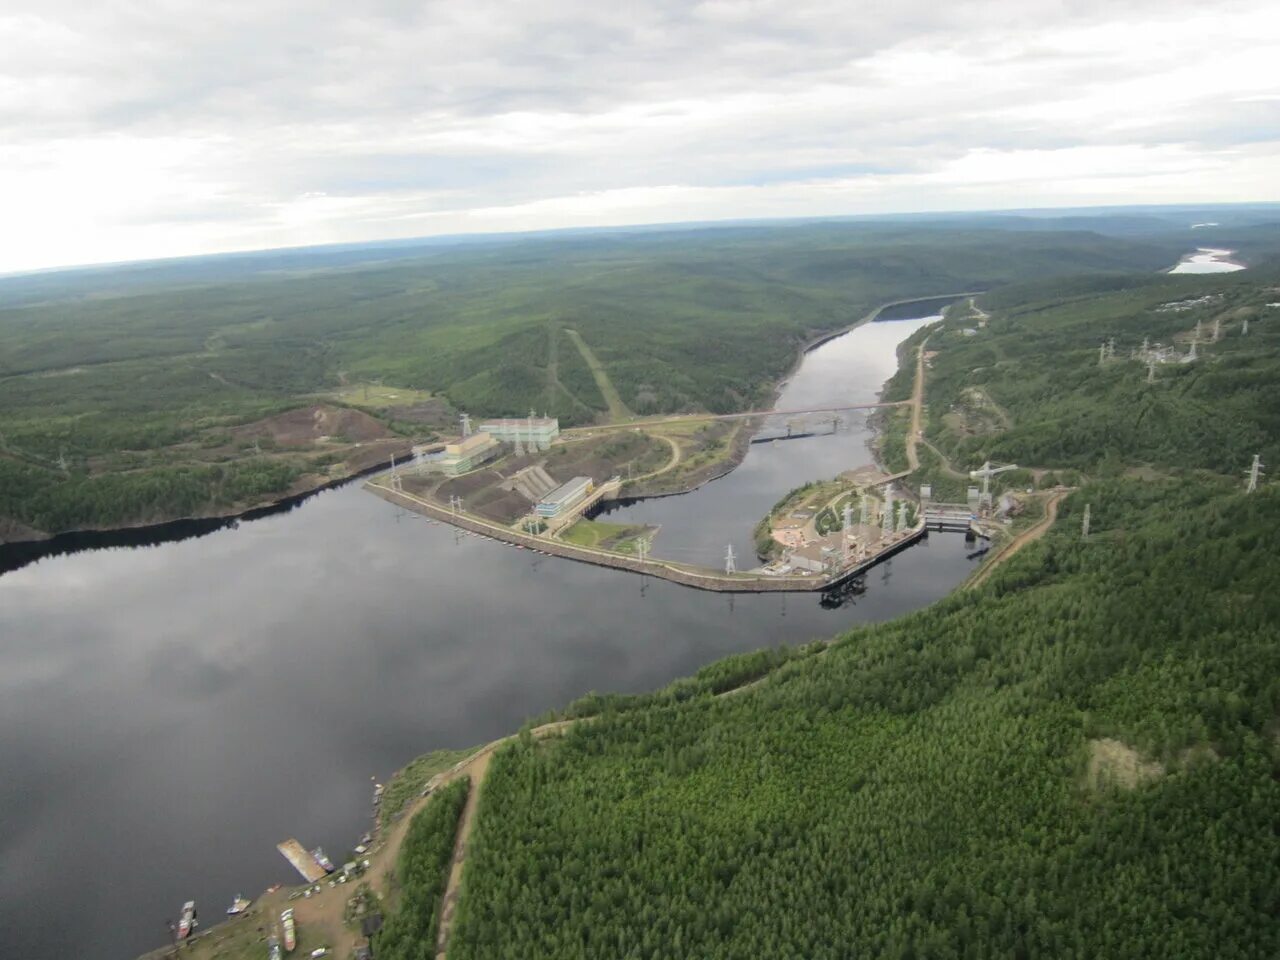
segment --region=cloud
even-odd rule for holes
[[[0,242],[0,269],[455,231],[803,213],[850,213],[1096,202],[1277,199],[1265,167],[1280,158],[1279,16],[1263,1],[1222,4],[1061,2],[852,5],[824,0],[718,0],[618,5],[569,0],[538,4],[373,1],[323,15],[302,0],[153,3],[9,0],[0,28],[0,198],[9,226]]]

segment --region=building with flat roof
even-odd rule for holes
[[[456,476],[470,471],[497,456],[501,449],[499,442],[486,432],[478,432],[455,443],[450,443],[445,445],[443,458],[439,461],[439,468],[447,475]]]
[[[545,518],[555,518],[574,506],[591,494],[594,489],[594,482],[591,477],[579,476],[563,484],[544,496],[535,509],[537,516]]]
[[[488,420],[480,424],[479,429],[490,434],[499,441],[532,445],[545,450],[560,433],[558,419],[552,418],[531,416],[527,418],[507,418]]]

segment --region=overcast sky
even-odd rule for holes
[[[64,264],[447,233],[727,218],[1124,203],[1280,200],[1280,6],[1274,0],[1186,3],[1175,0],[1009,0],[1002,2],[743,0],[613,3],[590,0],[404,2],[371,0],[324,6],[311,0],[0,0],[0,272]]]

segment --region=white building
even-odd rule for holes
[[[545,450],[560,433],[558,419],[530,416],[526,418],[509,418],[490,420],[480,423],[479,429],[500,441],[534,446]]]

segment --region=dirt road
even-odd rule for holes
[[[906,453],[908,461],[908,472],[915,472],[919,466],[917,447],[917,440],[921,434],[922,408],[923,403],[925,371],[924,364],[925,349],[928,341],[927,336],[918,347],[915,379],[912,396],[910,401],[911,418],[906,441]]]
[[[1074,488],[1057,490],[1050,495],[1045,504],[1045,515],[1041,520],[1012,539],[989,561],[977,573],[965,586],[966,589],[973,589],[981,585],[995,569],[1028,544],[1040,538],[1055,522],[1059,504]]]

